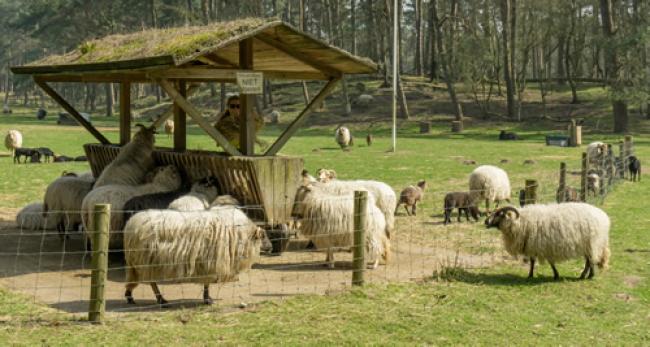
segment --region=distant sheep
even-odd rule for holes
[[[334,268],[334,250],[339,248],[352,246],[354,226],[354,192],[333,195],[330,191],[322,189],[325,185],[312,184],[307,186],[300,187],[296,195],[296,200],[293,215],[300,218],[300,233],[311,240],[317,249],[327,249],[326,261],[329,268]],[[370,264],[369,268],[373,269],[378,266],[380,257],[388,263],[390,256],[390,242],[385,232],[386,222],[383,213],[377,208],[372,194],[368,194],[366,222],[365,228],[366,244],[366,251]]]
[[[97,188],[110,184],[119,185],[128,185],[132,186],[141,184],[146,173],[154,167],[154,163],[152,155],[155,138],[155,129],[138,124],[140,129],[129,143],[122,147],[116,158],[102,171],[95,184]]]
[[[21,133],[17,130],[9,130],[6,135],[5,138],[5,147],[13,153],[15,149],[20,148],[22,147],[23,141],[23,137]]]
[[[140,283],[150,283],[159,305],[168,304],[158,289],[157,282],[170,283],[200,283],[204,285],[203,299],[205,304],[213,303],[209,293],[209,284],[237,281],[239,273],[249,269],[258,258],[266,233],[254,223],[240,210],[234,206],[223,206],[217,205],[208,210],[198,211],[149,210],[138,213],[131,218],[124,228],[124,239],[125,257],[127,266],[126,277],[127,284],[125,294],[128,303],[135,304],[132,294],[134,288]]]
[[[474,201],[471,200],[469,192],[452,192],[446,194],[444,200],[444,224],[446,225],[451,222],[451,215],[454,209],[458,208],[458,215],[457,222],[461,221],[462,212],[465,212],[466,219],[470,222],[470,214],[477,222],[481,214]]]
[[[337,143],[343,149],[345,149],[353,145],[353,139],[350,130],[346,127],[340,126],[342,127],[337,128],[336,132],[335,133],[335,139]]]
[[[499,136],[499,140],[518,140],[519,138],[517,134],[513,132],[506,132],[505,130],[501,130]]]
[[[600,176],[596,173],[591,173],[587,175],[587,193],[592,193],[594,197],[595,196],[599,195],[600,190],[601,180]]]
[[[54,218],[46,218],[49,216],[44,216],[43,209],[43,203],[39,202],[34,202],[22,208],[18,213],[16,217],[16,224],[18,229],[23,230],[56,230],[57,226],[55,222]]]
[[[29,158],[31,160],[35,155],[40,160],[40,156],[39,152],[35,149],[29,148],[15,148],[14,151],[13,162],[15,163],[20,163],[20,159],[23,155],[25,158],[23,163],[26,163]]]
[[[400,194],[400,198],[396,206],[396,212],[400,205],[403,204],[408,216],[409,215],[416,215],[417,204],[424,198],[424,191],[426,188],[427,184],[425,180],[419,180],[416,185],[409,186],[402,190]],[[408,207],[411,207],[411,211],[409,211]]]
[[[68,156],[62,155],[58,156],[54,156],[54,162],[70,162],[76,160],[73,158]]]
[[[170,119],[167,119],[164,124],[164,130],[167,135],[168,139],[169,138],[173,135],[174,131],[174,121]]]
[[[586,149],[588,164],[591,166],[598,166],[603,161],[605,156],[608,152],[608,147],[605,143],[598,141],[589,144]]]
[[[316,175],[318,182],[326,183],[334,179],[336,179],[337,175],[335,170],[331,169],[327,169],[321,168],[317,170]]]
[[[632,181],[640,181],[641,179],[641,163],[639,159],[635,156],[630,156],[628,159],[629,164],[628,165],[629,174]]]
[[[77,162],[83,162],[88,161],[88,160],[86,156],[78,156],[74,158],[74,161]]]
[[[580,202],[579,197],[578,190],[572,187],[570,187],[566,186],[562,191],[559,187],[556,196],[556,200],[558,203],[565,202]]]
[[[485,200],[486,204],[486,209],[489,213],[489,208],[490,202],[496,202],[497,208],[500,201],[505,201],[510,202],[511,188],[508,176],[506,172],[498,167],[487,165],[483,165],[476,168],[471,174],[469,178],[469,191],[472,199],[477,205],[479,200]]]
[[[91,173],[86,173],[79,175],[72,173],[68,173],[64,171],[61,177],[58,178],[47,186],[44,198],[43,209],[44,217],[48,217],[48,222],[54,222],[62,240],[66,231],[77,230],[82,223],[81,215],[82,203],[87,194],[92,190],[94,182],[94,178]]]
[[[270,124],[279,124],[281,116],[280,112],[278,110],[274,110],[269,114],[270,118]]]
[[[375,99],[372,95],[366,94],[360,94],[353,102],[353,104],[359,106],[366,107],[373,103]]]
[[[372,145],[373,141],[373,135],[369,133],[368,133],[366,137],[366,142],[368,147],[370,147]]]
[[[189,211],[204,210],[208,208],[218,195],[217,181],[212,176],[193,185],[191,190],[189,193],[182,196],[171,202],[168,208],[173,210],[184,211]]]
[[[156,173],[152,182],[137,186],[123,185],[108,185],[93,189],[84,199],[82,203],[82,215],[85,231],[93,230],[93,209],[96,204],[111,204],[111,207],[109,245],[110,249],[123,249],[122,235],[119,231],[123,228],[124,222],[122,213],[125,203],[133,197],[152,193],[173,191],[179,188],[181,184],[181,177],[178,169],[171,165],[158,168],[155,169]],[[89,240],[91,235],[86,235]]]
[[[44,147],[38,147],[40,148],[36,148],[36,150],[39,154],[40,156],[45,158],[45,162],[50,162],[50,158],[52,158],[54,157],[54,153],[50,148]]]
[[[591,278],[595,275],[594,264],[602,268],[607,268],[610,255],[609,244],[609,235],[610,221],[606,213],[594,206],[584,203],[565,203],[560,206],[556,204],[539,204],[529,205],[521,209],[517,209],[509,206],[498,209],[486,219],[485,223],[488,228],[495,227],[501,231],[505,249],[513,256],[522,255],[530,259],[530,268],[528,277],[532,278],[534,274],[534,267],[536,259],[548,261],[552,268],[556,280],[560,278],[554,263],[583,256],[586,261],[585,266],[580,278]]]

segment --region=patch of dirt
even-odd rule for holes
[[[633,275],[629,275],[631,276],[625,276],[623,279],[624,284],[628,287],[630,288],[634,288],[638,286],[638,284],[642,281],[642,277],[637,276]]]

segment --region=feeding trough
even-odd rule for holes
[[[174,123],[173,148],[156,148],[153,155],[157,165],[174,164],[190,178],[195,179],[211,174],[218,178],[222,194],[231,194],[247,206],[260,206],[248,209],[248,215],[271,230],[286,230],[303,166],[302,158],[278,155],[281,149],[304,122],[315,106],[320,104],[345,74],[364,74],[377,72],[377,66],[370,60],[358,57],[332,46],[281,21],[269,21],[261,19],[246,19],[200,26],[147,30],[125,35],[117,35],[84,43],[75,50],[63,55],[51,56],[24,66],[12,67],[13,73],[32,75],[35,82],[82,126],[100,142],[84,145],[94,175],[98,176],[117,155],[119,148],[131,140],[131,84],[136,83],[153,83],[159,85],[173,101],[173,113],[155,120],[152,125],[159,127],[173,114]],[[253,110],[259,82],[264,79],[287,80],[318,80],[327,82],[268,149],[261,153],[255,153],[255,120]],[[120,128],[119,144],[113,144],[59,94],[49,86],[51,82],[104,83],[120,83]],[[215,128],[187,98],[188,83],[213,82],[237,83],[242,88],[239,147],[235,147]],[[222,148],[211,151],[186,150],[186,120],[188,116]]]

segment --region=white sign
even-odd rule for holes
[[[259,72],[237,72],[236,75],[237,84],[240,90],[240,94],[263,94],[263,73]]]

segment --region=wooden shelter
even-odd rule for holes
[[[175,130],[172,148],[157,148],[153,156],[158,164],[175,164],[192,179],[211,174],[219,178],[222,192],[231,194],[247,205],[258,205],[262,207],[260,211],[251,211],[251,216],[272,225],[284,223],[290,218],[291,208],[303,166],[302,159],[277,155],[315,106],[323,101],[345,74],[363,74],[376,72],[377,66],[370,60],[358,57],[317,39],[281,21],[258,19],[244,19],[201,26],[146,30],[124,35],[114,35],[83,43],[76,49],[63,55],[53,56],[22,66],[12,67],[12,73],[32,75],[35,82],[98,140],[100,144],[86,144],[85,148],[93,171],[96,176],[115,158],[119,150],[47,83],[52,82],[120,83],[120,129],[119,146],[130,142],[131,128],[130,92],[132,83],[156,83],[173,99]],[[327,81],[325,85],[311,100],[306,107],[266,151],[257,155],[254,151],[255,127],[253,108],[255,95],[240,94],[241,116],[239,149],[230,144],[222,134],[207,122],[199,110],[187,100],[188,82],[236,82],[238,75],[260,71],[266,79]],[[187,115],[226,151],[186,151],[186,121]],[[158,127],[168,118],[163,116],[153,122]]]

